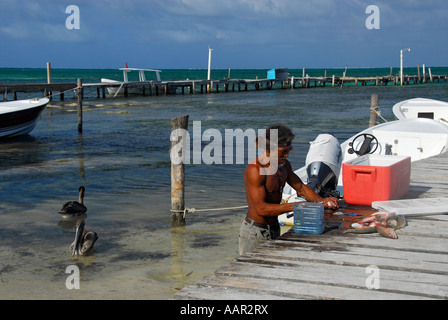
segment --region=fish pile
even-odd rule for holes
[[[343,233],[367,234],[374,233],[378,233],[383,236],[387,238],[394,239],[399,239],[395,231],[403,228],[408,224],[404,216],[389,212],[376,212],[360,219],[360,220],[350,225],[350,228],[346,229]]]

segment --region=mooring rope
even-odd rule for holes
[[[389,122],[381,115],[381,111],[377,110],[379,109],[374,109],[375,113],[385,122]]]
[[[187,212],[190,213],[202,212],[213,211],[223,211],[241,209],[248,208],[248,206],[246,205],[244,206],[231,207],[219,208],[203,209],[187,208],[183,209],[185,210],[175,210],[171,209],[171,212],[176,213],[183,213],[183,217],[185,218]]]
[[[72,89],[71,89],[64,91],[56,93],[54,93],[50,95],[46,95],[47,91],[46,88],[44,92],[44,97],[50,98],[51,97],[55,97],[53,96],[64,94],[71,91],[76,91],[77,89],[78,88],[74,88]],[[40,98],[35,98],[38,99]]]

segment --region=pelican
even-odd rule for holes
[[[76,229],[74,242],[70,245],[70,251],[72,252],[72,256],[78,255],[82,256],[87,254],[91,250],[93,249],[94,245],[98,238],[97,232],[89,231],[84,231],[85,223],[85,219],[79,219],[76,224],[75,229]]]
[[[64,204],[59,212],[62,216],[63,218],[72,217],[76,217],[85,214],[87,210],[83,203],[85,188],[84,186],[80,186],[79,189],[78,201],[69,201]]]

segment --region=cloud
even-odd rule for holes
[[[0,34],[2,34],[11,39],[18,40],[22,40],[27,39],[30,35],[29,29],[25,26],[20,24],[11,24],[13,25],[9,25],[0,27]]]
[[[302,30],[312,28],[309,34],[310,38],[326,27],[331,27],[331,18],[337,13],[337,2],[330,0],[299,1],[295,0],[238,0],[216,1],[195,0],[166,0],[157,5],[159,13],[151,24],[156,25],[158,30],[156,34],[162,40],[184,43],[188,41],[196,43],[206,40],[213,41],[220,41],[225,44],[239,45],[246,44],[278,43],[280,41],[293,41],[302,35]]]
[[[69,15],[65,13],[65,6],[61,5],[55,5],[55,1],[22,1],[24,0],[14,1],[1,0],[0,4],[2,7],[0,14],[0,36],[14,40],[29,41],[33,43],[58,42],[78,42],[89,41],[91,38],[86,28],[78,30],[68,30],[64,22]]]
[[[76,0],[65,3],[53,0],[0,0],[0,41],[7,41],[11,47],[15,44],[21,47],[28,45],[46,45],[74,43],[85,52],[98,52],[99,57],[113,51],[116,56],[129,56],[133,51],[157,52],[158,64],[169,64],[164,59],[163,51],[188,53],[192,55],[199,49],[210,45],[215,48],[215,61],[219,60],[219,52],[226,52],[225,59],[253,62],[255,56],[262,57],[267,61],[275,60],[303,61],[303,63],[337,57],[362,61],[362,57],[389,55],[402,47],[433,47],[435,43],[440,53],[447,47],[445,39],[447,30],[445,20],[448,15],[448,3],[444,0],[430,0],[423,2],[415,0],[374,1],[368,0],[225,0],[133,0],[129,1],[113,0]],[[79,6],[81,17],[81,30],[69,30],[65,29],[66,8],[70,3]],[[381,10],[381,30],[367,30],[365,23],[368,16],[365,11],[370,4],[376,4]],[[199,58],[192,56],[184,59],[193,62]]]
[[[69,42],[85,42],[90,41],[91,38],[88,33],[81,30],[69,30],[62,24],[54,24],[42,22],[36,22],[34,25],[28,24],[29,25],[13,23],[13,24],[0,27],[0,34],[12,40],[29,41],[33,43],[40,43],[43,45],[47,42],[58,42],[62,43]]]

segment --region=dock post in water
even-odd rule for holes
[[[47,84],[51,84],[51,63],[49,62],[47,62]],[[50,91],[48,92],[47,93],[47,94],[49,98],[51,102],[52,100],[52,92]]]
[[[83,90],[82,84],[82,80],[83,79],[79,78],[77,80],[77,101],[78,121],[78,132],[81,133],[82,133],[83,120],[82,111]]]
[[[211,79],[211,61],[212,53],[213,49],[209,47],[208,46],[209,51],[208,62],[208,69],[207,80],[210,81]],[[207,92],[213,91],[213,83],[207,85]]]
[[[379,98],[378,94],[372,94],[371,101],[370,114],[369,127],[372,127],[376,125],[377,114],[379,106],[378,105]]]
[[[189,115],[184,116],[171,119],[171,145],[170,150],[171,160],[171,214],[170,218],[171,222],[171,226],[175,226],[186,225],[184,214],[185,206],[184,198],[185,176],[185,168],[184,161],[177,161],[173,162],[173,156],[178,157],[178,159],[185,159],[186,136],[180,133],[182,132],[186,132],[188,128],[188,123]],[[173,150],[180,142],[182,147],[178,153],[179,154],[172,154],[171,152],[175,152],[178,150]],[[176,130],[178,129],[184,129],[182,130]]]

